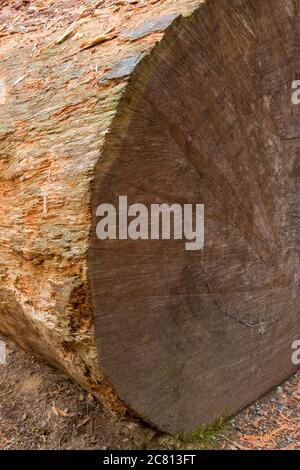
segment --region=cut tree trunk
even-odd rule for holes
[[[62,10],[58,1],[49,9],[15,12],[13,26],[0,30],[2,96],[0,130],[0,330],[67,372],[114,410],[120,412],[131,411],[162,430],[173,432],[187,431],[237,411],[288,377],[296,368],[292,361],[292,343],[300,339],[299,290],[300,269],[299,248],[299,202],[300,105],[292,105],[292,83],[300,74],[300,0],[231,0],[126,2],[98,3],[98,9],[79,10],[84,1],[72,2]],[[185,240],[99,240],[96,235],[96,208],[103,203],[117,204],[120,195],[128,196],[128,204],[200,204],[205,204],[205,243],[202,251],[185,251]],[[7,2],[6,13],[14,2]]]

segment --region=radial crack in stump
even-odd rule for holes
[[[300,337],[299,294],[299,180],[296,170],[299,151],[300,108],[291,104],[292,82],[299,75],[300,1],[266,0],[209,0],[188,18],[177,18],[155,49],[136,66],[105,141],[102,157],[96,165],[91,208],[93,219],[88,267],[100,364],[104,374],[122,400],[141,417],[163,430],[171,432],[189,431],[222,415],[236,412],[282,381],[296,369],[291,360],[293,341]],[[205,245],[202,251],[185,251],[184,241],[148,240],[99,240],[96,235],[96,209],[103,202],[117,206],[120,195],[128,196],[128,204],[142,203],[150,210],[151,204],[205,204]]]

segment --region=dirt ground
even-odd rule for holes
[[[10,341],[6,346],[7,356],[7,361],[5,365],[0,365],[0,449],[131,449],[142,448],[147,441],[152,438],[154,434],[152,430],[133,421],[118,419],[105,409],[93,397],[50,366],[37,360],[30,354],[20,349]]]
[[[105,409],[88,393],[53,368],[38,360],[9,341],[5,340],[7,357],[6,364],[0,366],[0,449],[5,450],[14,449],[18,450],[25,449],[125,449],[209,449],[220,448],[241,450],[246,449],[300,449],[300,376],[295,376],[258,402],[245,410],[237,416],[225,423],[221,420],[206,430],[198,430],[190,436],[170,436],[157,433],[148,426],[129,418],[121,419],[113,415]]]

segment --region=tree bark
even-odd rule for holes
[[[164,1],[102,3],[78,17],[75,1],[62,19],[59,9],[45,36],[48,10],[35,11],[36,23],[27,9],[23,14],[24,27],[16,31],[0,30],[0,76],[3,86],[0,127],[0,330],[66,372],[117,412],[130,410],[161,429],[172,432],[189,431],[224,414],[234,413],[286,378],[296,369],[291,360],[293,341],[300,339],[299,296],[299,206],[298,201],[299,107],[291,105],[292,83],[299,71],[299,0],[190,0]],[[148,240],[99,240],[96,235],[96,210],[100,203],[118,204],[119,195],[126,195],[130,204],[205,204],[205,247],[200,252],[185,251],[184,241]],[[29,24],[37,25],[37,31],[28,30]]]

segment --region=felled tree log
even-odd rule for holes
[[[299,282],[299,108],[291,103],[292,83],[299,73],[300,7],[299,0],[213,0],[205,1],[172,1],[102,4],[77,18],[57,19],[56,31],[41,32],[38,21],[47,18],[47,11],[36,11],[37,31],[0,32],[0,78],[5,82],[5,102],[1,106],[0,141],[0,330],[61,368],[95,394],[110,408],[121,412],[128,409],[164,431],[186,431],[241,409],[284,379],[296,369],[291,360],[293,341],[300,339]],[[185,251],[184,240],[99,240],[96,235],[96,208],[102,203],[118,204],[119,195],[127,195],[129,203],[205,204],[205,245],[202,251]]]

